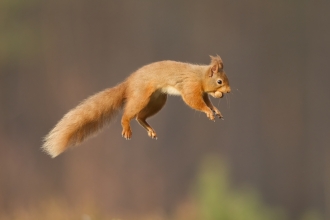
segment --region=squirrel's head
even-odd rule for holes
[[[204,86],[204,91],[211,95],[215,98],[222,98],[225,93],[229,93],[231,90],[229,83],[229,81],[223,69],[223,62],[219,55],[215,56],[215,57],[211,56],[211,62],[210,66],[207,71],[206,76],[206,82]]]

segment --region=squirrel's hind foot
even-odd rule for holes
[[[132,136],[132,132],[131,129],[125,129],[127,130],[123,129],[122,134],[122,138],[123,136],[126,140],[130,140]]]

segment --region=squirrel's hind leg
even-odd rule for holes
[[[162,100],[164,98],[160,98],[165,94],[163,94],[157,91],[153,93],[152,89],[148,89],[150,90],[141,91],[138,93],[136,93],[128,98],[125,105],[123,114],[121,122],[123,128],[122,135],[127,140],[131,139],[132,133],[130,125],[131,120],[139,115],[141,116],[141,122],[139,122],[143,124],[143,120],[145,121],[146,118],[149,117],[159,111],[164,104],[165,104],[166,98],[165,101],[159,101],[158,99]],[[163,104],[158,104],[161,103]],[[149,127],[152,129],[150,126]]]
[[[148,133],[148,136],[154,139],[158,139],[157,138],[156,132],[153,129],[146,121],[147,118],[150,117],[160,111],[161,109],[165,104],[167,99],[167,95],[163,93],[156,91],[158,92],[153,93],[148,104],[139,112],[136,118],[140,125],[146,129]]]

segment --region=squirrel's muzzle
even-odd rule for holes
[[[229,93],[231,92],[231,88],[229,86],[223,87],[222,87],[216,91],[214,92],[208,93],[215,98],[223,98],[223,97],[225,93]]]

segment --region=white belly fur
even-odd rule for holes
[[[175,88],[171,86],[168,86],[164,88],[163,87],[161,91],[164,93],[171,95],[181,95],[181,93]]]

